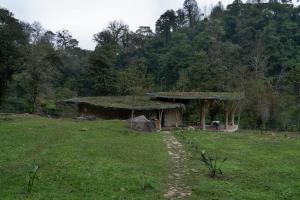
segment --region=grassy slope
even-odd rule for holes
[[[35,185],[32,199],[161,199],[165,186],[169,159],[160,134],[141,135],[128,133],[121,122],[116,121],[75,122],[71,120],[53,120],[36,117],[4,122],[0,120],[0,199],[22,199],[26,196],[24,192],[29,169],[34,162],[40,166],[39,177]],[[183,142],[188,150],[192,154],[192,158],[187,164],[190,169],[195,168],[198,172],[192,172],[186,179],[187,183],[193,186],[193,194],[192,199],[299,199],[300,195],[300,141],[293,138],[286,138],[282,135],[278,136],[254,134],[245,131],[239,134],[201,133],[187,133],[187,138]],[[225,176],[221,179],[212,179],[207,176],[207,169],[199,160],[199,154],[188,144],[190,140],[199,143],[199,151],[203,149],[217,155],[221,158],[228,157],[228,161],[224,164],[223,169]],[[87,132],[80,132],[81,128],[88,128]]]
[[[167,175],[168,155],[162,140],[162,135],[130,134],[123,127],[123,122],[113,121],[75,122],[71,120],[54,120],[36,117],[29,119],[19,119],[9,122],[0,121],[0,199],[20,199],[25,197],[24,193],[29,170],[34,162],[40,166],[39,177],[35,185],[32,199],[133,199],[160,199],[165,188],[164,183]],[[87,132],[80,132],[81,128],[88,128]]]
[[[193,133],[187,133],[186,139],[178,137],[185,145],[188,150],[192,155],[192,159],[189,161],[188,166],[197,170],[198,172],[191,173],[187,180],[193,186],[193,195],[191,199],[238,199],[262,199],[266,200],[283,199],[300,199],[300,139],[290,138],[285,138],[283,135],[275,136],[268,134],[261,135],[257,133],[242,132],[239,134],[231,134],[209,133],[201,132],[197,134]],[[222,168],[225,174],[224,178],[212,179],[207,176],[208,170],[199,160],[199,155],[201,150],[205,150],[218,156],[222,159],[228,156],[228,161],[224,163]],[[190,140],[199,144],[199,148],[198,153],[190,144]]]

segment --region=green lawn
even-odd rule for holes
[[[180,137],[178,132],[177,138],[182,142],[191,156],[188,162],[188,167],[194,170],[186,178],[186,182],[193,186],[193,194],[191,199],[218,199],[222,200],[261,199],[266,200],[283,199],[292,200],[300,199],[300,139],[282,134],[276,135],[268,133],[261,134],[258,132],[243,131],[239,133],[232,134],[200,132],[194,131],[185,133],[185,138]],[[221,160],[226,157],[229,159],[223,164],[224,177],[213,179],[208,176],[208,169],[200,161],[200,153],[202,149],[209,153],[218,156]],[[199,149],[192,147],[191,143],[195,143],[193,146],[197,144]]]
[[[0,120],[0,199],[93,199],[161,199],[167,187],[167,178],[171,169],[169,156],[161,134],[145,134],[129,133],[121,121],[105,121],[77,122],[71,119],[50,119],[34,116],[12,118],[12,120]],[[192,187],[193,194],[190,199],[218,199],[223,200],[230,199],[261,199],[265,200],[282,199],[295,200],[300,198],[300,140],[290,136],[265,134],[247,131],[231,134],[211,133],[194,131],[185,133],[185,139],[174,133],[190,154],[190,158],[185,164],[189,172],[184,181]],[[223,164],[224,177],[215,179],[209,178],[207,168],[199,161],[201,149],[216,155],[221,158],[228,157],[228,161]],[[34,185],[32,196],[25,195],[28,173],[34,163],[39,165],[38,178]],[[191,141],[199,145],[198,151],[192,148],[190,144]],[[84,129],[88,131],[80,131]]]
[[[24,191],[26,190],[28,173],[34,163],[40,166],[38,173],[39,178],[35,183],[31,199],[147,199],[161,199],[165,188],[169,159],[161,134],[132,134],[125,129],[123,122],[117,121],[76,122],[72,120],[60,119],[56,120],[31,116],[10,121],[0,121],[0,199],[23,199],[27,197]],[[82,129],[89,129],[86,131],[79,131]]]

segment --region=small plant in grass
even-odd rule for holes
[[[184,135],[184,131],[181,129],[179,133],[179,135],[183,141],[186,140],[186,136]]]
[[[27,188],[27,193],[30,194],[32,193],[33,188],[35,180],[38,179],[37,173],[39,168],[39,166],[37,165],[33,165],[32,168],[29,173]]]
[[[196,142],[192,140],[189,140],[189,145],[191,145],[191,148],[195,150],[197,152],[198,152],[199,146],[200,145]]]
[[[200,145],[196,142],[194,142],[193,145],[194,150],[197,152],[198,152],[199,146]]]
[[[215,178],[218,174],[222,176],[223,174],[223,173],[221,169],[221,164],[223,163],[228,159],[226,158],[224,158],[221,162],[221,163],[218,160],[217,156],[213,156],[208,154],[203,150],[201,153],[201,161],[208,167],[209,171],[209,175],[211,178]]]

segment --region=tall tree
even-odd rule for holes
[[[216,6],[213,7],[211,11],[210,17],[212,18],[216,18],[221,17],[224,12],[224,7],[221,1],[219,1]]]
[[[27,60],[25,64],[24,70],[22,72],[20,76],[21,80],[20,79],[21,85],[26,93],[27,106],[27,110],[32,113],[36,112],[38,107],[40,106],[43,99],[54,99],[52,81],[54,77],[55,73],[55,64],[57,63],[58,57],[53,47],[50,43],[46,43],[40,40],[35,43],[31,45],[30,53]]]
[[[28,41],[28,38],[26,34],[23,29],[22,23],[15,19],[12,13],[5,9],[0,8],[0,103],[2,102],[8,82],[11,80],[13,74],[17,72],[23,61],[23,57],[25,53],[24,48]]]
[[[148,26],[140,26],[136,31],[136,33],[142,35],[146,37],[150,37],[153,36],[153,32],[151,28]]]
[[[129,67],[125,69],[118,73],[117,81],[118,83],[118,95],[143,95],[147,92],[150,92],[153,87],[153,83],[152,76],[147,73],[147,67],[143,61],[138,61],[138,62],[128,66]]]
[[[115,41],[113,36],[110,30],[104,30],[94,35],[94,41],[96,41],[98,46],[103,46],[107,44],[113,44]]]
[[[160,17],[157,21],[156,24],[156,33],[163,35],[165,40],[165,43],[167,43],[170,41],[171,37],[171,32],[176,29],[176,15],[174,11],[175,10],[168,10],[162,15]]]
[[[61,30],[56,33],[56,39],[57,47],[63,49],[67,49],[74,48],[78,46],[78,41],[72,37],[72,36],[68,30]]]
[[[185,0],[184,3],[184,10],[188,19],[189,25],[191,28],[198,20],[199,22],[200,17],[200,13],[197,1],[195,0]]]
[[[117,50],[115,45],[108,44],[100,47],[96,47],[95,51],[90,55],[90,60],[89,58],[90,66],[88,72],[93,86],[92,89],[93,90],[92,94],[95,95],[111,95],[116,94],[116,76],[114,62],[115,64],[117,54]]]
[[[98,46],[102,46],[107,44],[111,44],[119,46],[119,47],[124,49],[127,47],[129,34],[129,26],[122,21],[114,21],[110,22],[107,28],[100,32],[94,35],[94,39],[97,43]]]
[[[178,28],[183,28],[186,24],[187,20],[186,19],[185,11],[182,9],[178,9],[176,12],[176,23]]]

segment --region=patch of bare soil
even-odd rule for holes
[[[165,199],[184,199],[188,198],[191,194],[191,190],[190,187],[186,186],[184,183],[184,178],[185,176],[188,172],[185,162],[187,160],[187,156],[185,150],[184,150],[182,145],[170,132],[166,131],[164,131],[164,136],[165,134],[164,140],[167,146],[168,152],[170,156],[172,161],[172,165],[171,172],[168,178],[168,186],[167,190],[164,195]]]

